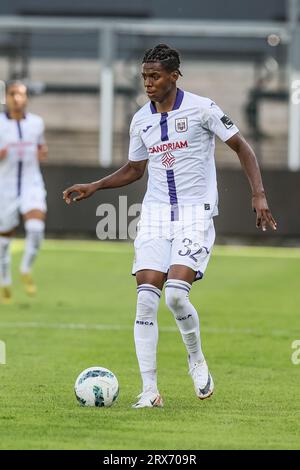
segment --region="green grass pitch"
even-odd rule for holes
[[[130,275],[133,253],[133,246],[125,243],[56,241],[45,242],[34,272],[39,290],[36,298],[28,299],[22,291],[17,271],[22,245],[20,241],[14,242],[14,305],[0,307],[0,339],[6,343],[7,363],[0,366],[0,449],[184,449],[300,449],[300,366],[292,363],[292,342],[300,338],[299,301],[300,249],[216,247],[204,280],[196,283],[192,290],[191,299],[200,313],[203,346],[216,386],[213,397],[202,402],[195,397],[191,380],[187,373],[186,354],[172,316],[162,299],[159,312],[160,333],[158,359],[159,387],[165,401],[164,409],[132,410],[131,406],[140,390],[140,381],[134,348],[132,330],[135,314],[135,279]],[[120,382],[120,397],[111,409],[79,407],[72,387],[79,372],[92,365],[101,365],[114,371]]]

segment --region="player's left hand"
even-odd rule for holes
[[[46,160],[48,156],[48,149],[47,145],[43,144],[39,144],[38,147],[38,160],[41,162]]]
[[[278,229],[277,228],[277,224],[272,215],[269,209],[267,201],[264,193],[260,193],[262,194],[253,195],[252,200],[252,206],[255,213],[256,211],[256,228],[260,228],[264,231],[266,231],[268,226],[274,230]]]

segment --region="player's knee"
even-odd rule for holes
[[[186,292],[176,288],[172,287],[168,287],[165,291],[165,296],[166,304],[171,311],[173,312],[177,312],[182,310],[187,300],[187,294]]]

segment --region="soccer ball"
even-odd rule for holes
[[[117,377],[109,370],[102,367],[90,367],[80,373],[75,383],[75,394],[77,399],[82,406],[109,407],[116,401],[119,394],[119,387]]]

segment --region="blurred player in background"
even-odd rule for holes
[[[46,209],[46,192],[40,169],[39,163],[47,158],[48,151],[44,138],[44,124],[42,118],[36,115],[26,112],[28,98],[26,85],[18,80],[7,83],[6,92],[6,111],[0,114],[0,271],[1,297],[2,303],[10,303],[12,299],[12,289],[10,244],[15,231],[19,223],[19,213],[23,218],[26,235],[25,248],[20,267],[20,274],[27,293],[33,296],[37,291],[31,275],[31,270],[44,236]]]
[[[214,384],[202,351],[198,313],[189,300],[189,293],[194,281],[202,278],[208,263],[215,239],[213,218],[218,212],[218,200],[214,152],[216,135],[236,153],[248,178],[252,192],[252,206],[256,214],[256,225],[264,230],[269,226],[275,230],[276,224],[269,210],[256,157],[253,151],[234,124],[212,100],[178,89],[176,83],[181,74],[179,53],[162,43],[146,52],[142,62],[142,77],[150,101],[134,115],[130,129],[129,161],[118,171],[96,182],[72,186],[64,192],[65,202],[78,201],[88,197],[98,190],[125,186],[141,178],[148,163],[148,185],[143,204],[135,245],[135,259],[133,269],[137,282],[137,306],[134,332],[136,351],[143,383],[143,390],[133,407],[137,408],[163,406],[157,386],[156,357],[158,335],[157,313],[163,285],[165,289],[166,303],[175,318],[188,354],[189,371],[194,383],[196,395],[202,400],[213,394]],[[72,192],[78,193],[73,199]]]

